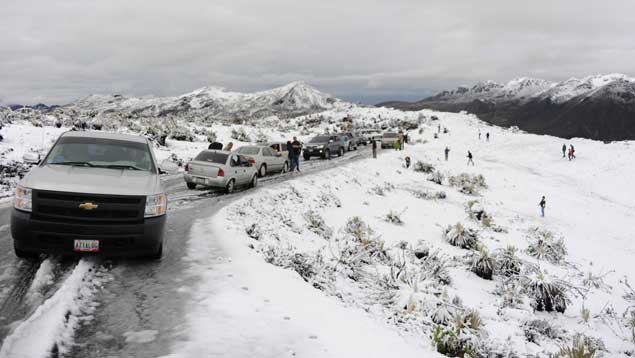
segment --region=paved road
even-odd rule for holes
[[[63,320],[74,339],[74,344],[68,348],[61,342],[50,342],[50,356],[79,357],[156,357],[169,353],[170,344],[175,340],[179,325],[184,323],[183,295],[174,295],[174,287],[188,286],[183,259],[191,223],[197,219],[208,217],[232,200],[249,193],[243,190],[230,196],[204,190],[187,190],[179,174],[164,177],[169,197],[169,214],[164,245],[164,258],[159,261],[111,260],[92,258],[87,259],[47,257],[36,263],[17,259],[13,253],[9,227],[10,207],[0,207],[0,340],[2,344],[0,358],[8,357],[22,345],[45,339],[39,336],[46,331],[38,327],[39,321],[33,318],[52,316],[54,320],[56,306],[49,304],[66,291],[78,274],[80,284],[95,291],[93,297],[82,297],[81,289],[74,299],[81,305],[87,305],[89,320],[76,324],[64,314],[58,319]],[[329,161],[315,160],[301,163],[303,174],[274,175],[260,180],[260,187],[281,182],[298,175],[305,175],[369,156],[369,151],[364,148]],[[154,339],[152,344],[131,344],[125,340],[142,340],[148,336]],[[138,334],[125,336],[125,332],[135,332]],[[30,324],[35,327],[18,328]],[[90,285],[95,282],[100,282],[94,287]],[[81,271],[86,265],[89,269]]]

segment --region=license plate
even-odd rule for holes
[[[99,252],[99,241],[97,240],[74,240],[74,251],[79,252]]]
[[[202,178],[195,177],[194,180],[195,183],[200,184],[205,184],[205,180],[206,179]]]

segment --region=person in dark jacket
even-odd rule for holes
[[[377,142],[373,137],[372,142],[372,150],[373,158],[377,158]]]
[[[445,157],[445,161],[448,161],[449,154],[450,150],[448,146],[447,145],[444,151]]]
[[[290,154],[292,154],[291,165],[291,172],[295,171],[296,169],[299,173],[300,172],[299,163],[299,158],[301,154],[302,148],[302,144],[298,141],[296,137],[293,137],[293,141],[291,143],[291,149]]]
[[[468,160],[467,165],[471,164],[470,163],[474,166],[473,156],[471,152],[469,151],[468,150],[468,154],[467,156]]]
[[[542,196],[540,203],[539,201],[539,206],[541,210],[541,216],[543,217],[545,216],[545,212],[546,202],[545,196]]]
[[[566,156],[567,147],[566,144],[563,144],[562,149],[562,153],[563,153],[562,157],[565,158]]]

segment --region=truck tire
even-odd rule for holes
[[[163,254],[163,242],[161,242],[158,249],[153,253],[151,253],[148,257],[149,259],[154,260],[159,260],[162,258]]]
[[[186,183],[187,184],[187,188],[191,190],[195,189],[197,185],[196,183],[188,183],[190,182]]]
[[[309,161],[310,160],[310,156],[308,155],[304,155],[303,157],[305,161]]]
[[[14,242],[14,252],[17,257],[21,259],[32,260],[38,259],[39,255],[34,253],[23,251],[25,250],[18,249]]]
[[[338,156],[341,157],[343,156],[345,152],[343,147],[342,146],[339,150]]]

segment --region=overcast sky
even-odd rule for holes
[[[389,99],[420,99],[438,90],[489,79],[503,81],[522,76],[559,80],[591,74],[619,72],[635,76],[635,0],[591,1],[526,1],[492,0],[483,1],[369,0],[181,0],[40,0],[3,0],[0,15],[0,103],[34,104],[38,102],[62,104],[92,93],[116,93],[132,95],[177,95],[209,84],[237,91],[253,91],[281,85],[294,80],[302,80],[339,97],[371,103]]]

